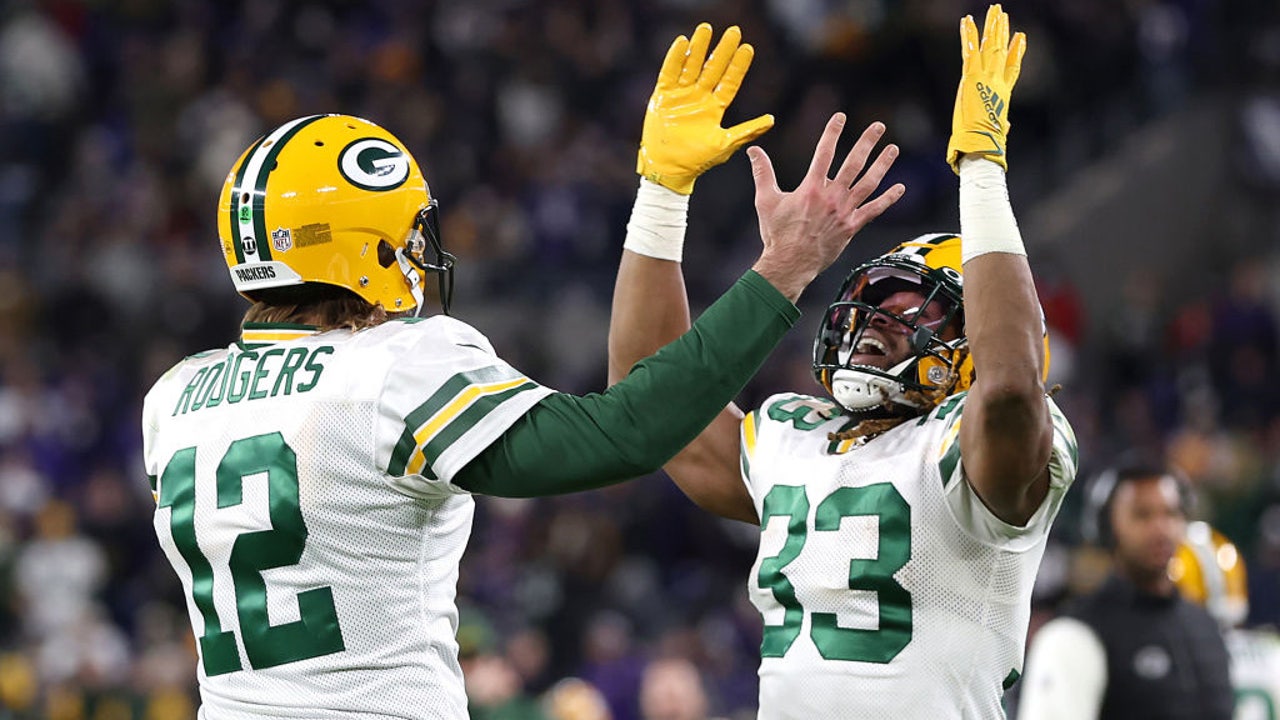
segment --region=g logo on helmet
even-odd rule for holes
[[[363,138],[348,144],[339,155],[339,169],[344,178],[354,185],[363,189],[373,191],[387,191],[398,187],[406,181],[410,172],[410,158],[399,148],[383,139],[373,138]]]

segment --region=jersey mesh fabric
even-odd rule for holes
[[[386,459],[407,428],[403,414],[396,429],[386,407],[419,407],[462,370],[497,366],[514,373],[495,357],[483,336],[455,321],[395,322],[358,333],[334,331],[274,345],[303,348],[325,368],[312,389],[173,414],[183,392],[200,371],[246,351],[239,345],[185,361],[160,380],[148,396],[144,413],[144,453],[149,474],[163,476],[166,467],[183,448],[195,448],[193,532],[213,577],[212,603],[222,630],[233,632],[241,670],[210,674],[198,663],[203,718],[467,718],[457,653],[455,593],[459,561],[469,535],[474,505],[471,497],[453,486],[432,455],[424,475],[395,476],[386,472]],[[244,474],[240,502],[229,504],[216,480],[219,464],[233,456],[233,442],[277,434],[296,457],[297,502],[306,532],[298,562],[233,576],[232,549],[249,533],[276,530],[271,542],[294,530],[278,505],[287,504],[287,470]],[[300,620],[300,595],[327,587],[341,635],[341,647],[265,667],[255,667],[247,651],[242,606],[252,601],[255,574],[265,589],[268,623],[272,628]],[[458,468],[550,391],[536,387],[493,404],[479,423],[455,430],[456,439],[445,448]],[[163,548],[182,581],[196,638],[206,634],[205,617],[193,599],[193,570],[174,537],[174,506],[158,507],[154,525]],[[278,652],[308,655],[287,646]]]
[[[748,485],[763,519],[765,499],[776,486],[802,487],[807,503],[803,545],[781,572],[792,585],[800,608],[798,634],[783,654],[761,658],[760,718],[1002,718],[1003,685],[1012,673],[1021,671],[1032,587],[1048,530],[1076,469],[1069,427],[1055,437],[1052,489],[1042,508],[1025,528],[1008,527],[976,503],[986,517],[974,518],[974,496],[958,462],[948,463],[963,398],[836,455],[827,436],[847,422],[827,400],[791,395],[771,397],[756,415],[756,437],[748,444]],[[776,593],[776,579],[761,587],[761,572],[788,540],[787,517],[765,518],[759,554],[747,586],[767,625],[783,625],[785,610]],[[834,613],[836,627],[865,630],[861,637],[840,646],[814,617]],[[899,613],[909,607],[906,634],[881,630],[882,604]],[[815,525],[825,506],[846,508],[836,527]],[[874,589],[850,589],[850,582],[866,585]],[[1054,424],[1066,421],[1055,411]]]

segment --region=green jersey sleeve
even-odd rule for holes
[[[687,333],[636,365],[625,379],[602,393],[580,396],[558,393],[544,398],[457,475],[456,484],[473,492],[512,497],[528,497],[578,491],[607,485],[654,471],[695,438],[738,393],[799,316],[799,310],[758,274],[749,271],[698,319]]]

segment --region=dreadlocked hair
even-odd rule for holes
[[[338,329],[360,330],[382,324],[392,317],[381,304],[371,304],[345,288],[318,283],[305,283],[301,285],[265,289],[252,292],[251,299],[255,302],[245,313],[243,323],[289,323],[313,325],[324,331]]]
[[[888,417],[863,420],[854,426],[840,431],[828,433],[828,442],[835,442],[847,440],[855,440],[863,438],[871,439],[898,426],[910,418],[902,417]]]
[[[905,399],[917,407],[933,408],[950,395],[960,377],[957,370],[969,356],[969,347],[965,344],[953,351],[947,376],[943,382],[931,388],[921,389],[908,389],[903,394]],[[828,434],[828,442],[834,442],[864,438],[871,439],[913,418],[898,416],[875,418],[864,420],[850,428]],[[880,407],[886,411],[892,412],[898,408],[898,404],[887,402]]]

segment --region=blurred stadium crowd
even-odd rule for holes
[[[784,184],[798,178],[823,120],[835,109],[849,110],[854,127],[881,118],[904,151],[890,180],[906,182],[909,194],[850,251],[868,257],[913,233],[956,227],[954,176],[942,160],[959,63],[954,51],[956,19],[985,5],[957,0],[476,0],[457,2],[399,0],[7,0],[0,16],[0,718],[92,720],[188,718],[194,715],[194,651],[180,585],[153,538],[151,500],[139,460],[141,396],[181,356],[231,342],[246,304],[233,292],[217,250],[214,205],[227,167],[260,132],[296,115],[337,110],[363,116],[392,129],[414,151],[441,202],[444,245],[460,256],[455,313],[488,334],[502,355],[545,384],[575,393],[603,389],[609,295],[636,180],[633,165],[644,106],[666,43],[701,20],[741,26],[757,58],[729,121],[773,111],[780,123],[764,140]],[[1032,42],[1014,104],[1011,185],[1019,216],[1128,136],[1195,103],[1224,102],[1232,109],[1234,207],[1203,209],[1237,218],[1221,225],[1251,248],[1183,282],[1185,269],[1161,265],[1159,238],[1140,237],[1153,259],[1128,277],[1120,306],[1104,315],[1087,311],[1088,278],[1071,276],[1026,238],[1051,328],[1060,402],[1079,433],[1084,471],[1080,483],[1128,446],[1162,451],[1197,483],[1198,511],[1239,544],[1250,570],[1252,623],[1280,623],[1280,212],[1280,135],[1280,28],[1274,3],[1206,0],[1035,0],[1009,9]],[[459,585],[463,662],[477,719],[753,717],[760,623],[743,590],[755,549],[754,529],[701,514],[660,476],[602,491],[539,501],[481,500]],[[685,267],[694,304],[710,302],[757,253],[748,166],[740,157],[698,183]],[[1098,556],[1080,543],[1078,488],[1058,523],[1036,596],[1046,612],[1098,576]],[[815,392],[808,371],[811,324],[804,321],[743,397],[745,406],[783,388]],[[811,319],[838,277],[804,298]]]

